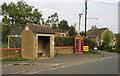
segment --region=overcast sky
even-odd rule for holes
[[[76,23],[78,27],[78,19],[79,19],[78,15],[79,13],[83,13],[81,20],[81,26],[80,30],[83,31],[84,29],[84,1],[86,0],[48,0],[50,1],[46,0],[23,0],[28,4],[34,6],[40,10],[38,11],[41,11],[43,15],[43,18],[46,20],[48,16],[56,12],[58,13],[59,19],[59,20],[63,20],[63,19],[68,21],[69,25],[70,26],[75,24]],[[87,30],[91,28],[92,25],[96,25],[99,28],[103,28],[107,27],[108,28],[115,33],[119,32],[118,31],[118,2],[120,0],[88,0],[88,18],[98,18],[98,20],[92,19],[88,19],[87,22],[88,20],[87,26]],[[0,0],[0,5],[4,4],[3,3],[3,2],[10,3],[11,1],[16,3],[16,2],[20,0]]]

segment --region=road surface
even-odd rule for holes
[[[117,56],[114,56],[110,57],[104,58],[90,62],[84,63],[80,64],[82,63],[75,64],[70,66],[66,66],[58,68],[54,68],[50,70],[39,72],[35,72],[33,73],[40,74],[118,74],[118,57]]]

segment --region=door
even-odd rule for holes
[[[76,48],[76,52],[79,52],[79,39],[76,39],[75,42],[76,46],[75,50]]]
[[[82,54],[83,54],[83,46],[84,42],[83,41],[83,37],[81,36],[76,36],[75,39],[75,46],[74,44],[75,49],[75,53]]]

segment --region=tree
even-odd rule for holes
[[[75,36],[77,33],[74,27],[72,25],[69,29],[69,36]]]
[[[14,26],[12,27],[17,26],[23,26],[27,23],[30,23],[41,24],[41,23],[43,19],[42,18],[42,14],[36,9],[32,6],[30,6],[24,2],[22,1],[18,1],[16,4],[12,2],[9,4],[3,3],[1,7],[2,11],[3,18],[2,21],[4,24],[5,26],[6,24],[9,28],[9,26]]]
[[[9,35],[10,29],[10,27],[9,27],[5,25],[6,26],[2,26],[2,40],[3,40],[8,37],[6,36]]]
[[[118,33],[116,37],[117,38],[116,41],[116,49],[120,49],[120,41],[119,43],[120,39],[120,33]]]
[[[48,18],[45,24],[46,25],[50,26],[54,29],[57,29],[59,27],[57,26],[59,22],[58,15],[59,14],[55,13],[50,16],[48,16]]]
[[[61,29],[65,30],[69,30],[68,22],[65,20],[61,20],[59,24],[58,23],[58,28]]]
[[[80,32],[80,35],[83,36],[84,36],[84,31]]]
[[[110,47],[109,48],[110,38],[110,34],[107,30],[107,32],[105,32],[105,34],[103,38],[103,45],[104,49],[109,49]]]

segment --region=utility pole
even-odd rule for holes
[[[76,31],[76,23],[73,25],[75,29]]]
[[[80,23],[81,19],[81,15],[83,15],[81,12],[79,15],[79,23],[78,32],[78,36],[80,36],[80,25],[81,21]]]
[[[86,31],[87,19],[87,0],[85,0],[85,38],[86,36]]]

